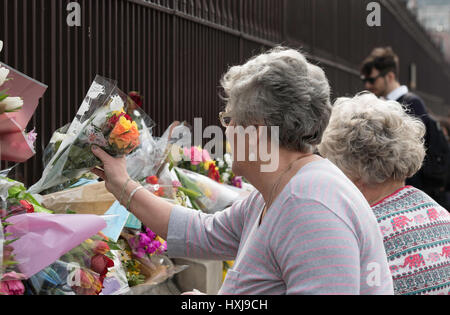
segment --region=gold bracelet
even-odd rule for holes
[[[144,187],[143,186],[139,186],[137,187],[132,191],[128,200],[127,207],[126,209],[129,211],[130,206],[132,199],[137,192],[142,189],[144,189]]]

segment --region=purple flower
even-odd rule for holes
[[[167,250],[167,242],[163,242],[163,243],[159,248],[157,251],[157,254],[161,255],[165,253]]]
[[[233,186],[240,188],[242,188],[242,178],[238,176],[234,176],[236,177],[233,177],[232,181],[231,181]]]
[[[149,245],[146,250],[147,253],[151,255],[155,253],[161,245],[162,244],[158,241],[152,241]]]
[[[157,236],[153,231],[146,227],[146,233],[148,237],[152,240],[154,240],[156,237]]]
[[[140,233],[139,238],[139,247],[145,247],[149,245],[151,243],[152,239],[147,236],[146,234]]]
[[[136,250],[132,252],[139,258],[143,258],[145,256],[146,252],[143,248],[139,248]]]

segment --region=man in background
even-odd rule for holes
[[[428,115],[426,107],[422,99],[418,96],[410,92],[406,85],[401,85],[399,81],[399,58],[394,52],[391,47],[380,47],[374,49],[370,55],[363,62],[361,68],[362,78],[366,89],[379,97],[398,102],[407,106],[410,115],[420,118],[426,126],[425,144],[427,149],[427,156],[421,170],[413,177],[407,180],[407,184],[415,187],[425,192],[443,206],[449,209],[445,197],[445,188],[448,181],[447,175],[450,161],[450,149],[445,137],[439,125]]]

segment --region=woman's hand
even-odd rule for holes
[[[127,172],[126,161],[125,157],[119,158],[115,158],[111,156],[97,146],[92,146],[92,151],[94,155],[100,159],[103,163],[103,171],[97,168],[90,170],[95,174],[104,180],[107,190],[113,194],[118,198],[122,188],[129,178],[129,176]]]

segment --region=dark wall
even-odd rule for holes
[[[1,60],[49,86],[29,127],[36,126],[39,137],[37,143],[37,155],[26,163],[17,167],[17,178],[31,185],[40,177],[42,170],[42,149],[48,142],[54,130],[71,121],[94,77],[98,74],[117,80],[120,88],[125,92],[138,89],[145,97],[144,109],[157,124],[155,134],[161,134],[173,120],[185,120],[192,122],[195,117],[203,117],[204,126],[218,123],[217,116],[223,105],[218,95],[221,75],[232,65],[241,63],[251,56],[278,44],[284,44],[300,48],[325,69],[333,88],[333,97],[354,94],[363,88],[359,80],[358,65],[375,45],[392,45],[402,59],[402,81],[407,82],[409,78],[408,68],[411,61],[416,63],[419,75],[418,88],[436,110],[445,111],[445,104],[450,104],[449,71],[440,61],[429,41],[420,40],[423,34],[417,26],[410,33],[403,25],[405,21],[395,14],[399,9],[394,0],[380,2],[383,6],[382,28],[369,28],[366,23],[368,1],[360,0],[189,0],[77,0],[82,9],[81,27],[69,27],[66,22],[68,0],[0,0],[0,40],[4,40],[4,49],[0,56]],[[2,163],[2,169],[12,164]]]

